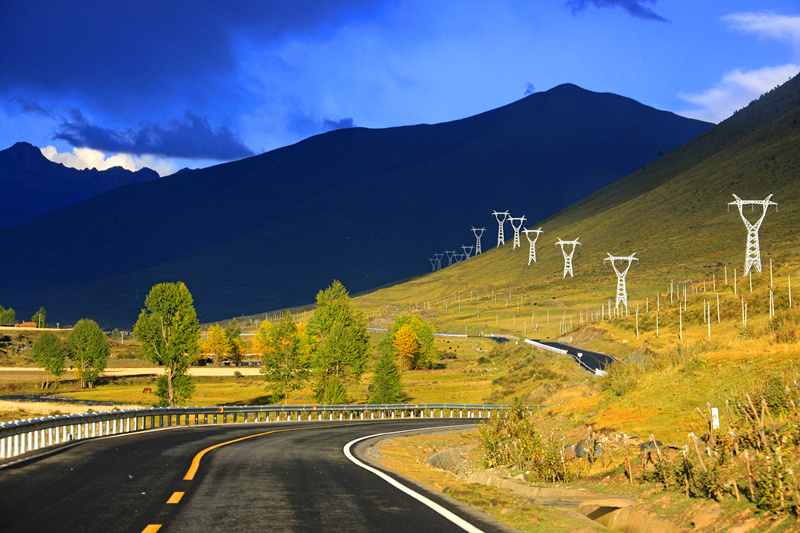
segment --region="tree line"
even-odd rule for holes
[[[15,326],[17,323],[16,311],[12,308],[5,308],[0,304],[0,326]],[[46,316],[46,310],[41,306],[40,309],[31,317],[30,322],[35,323],[39,327],[43,328],[47,327]]]
[[[261,372],[273,397],[287,404],[290,393],[312,383],[314,400],[322,404],[346,404],[351,401],[347,393],[347,385],[359,381],[367,369],[371,348],[364,314],[354,307],[345,286],[335,279],[332,285],[316,294],[316,309],[307,324],[298,323],[289,312],[274,326],[266,319],[257,328],[252,349],[260,354],[263,362]],[[211,353],[216,364],[223,355],[231,357],[238,366],[246,349],[238,322],[234,320],[224,329],[217,325],[210,327],[206,340],[200,341],[200,328],[192,297],[184,283],[156,284],[145,299],[145,304],[134,327],[134,334],[145,357],[164,368],[164,373],[157,378],[155,393],[161,406],[185,405],[195,390],[187,371],[202,352]],[[438,360],[432,327],[417,315],[405,314],[396,317],[386,337],[378,346],[379,355],[368,391],[368,402],[373,403],[400,403],[406,399],[399,376],[402,370],[433,367]],[[34,362],[44,370],[42,388],[65,373],[66,358],[72,359],[81,388],[92,388],[106,366],[110,351],[108,338],[93,320],[81,319],[62,342],[53,332],[43,332],[33,344]]]

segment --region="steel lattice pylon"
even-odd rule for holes
[[[509,217],[508,218],[514,231],[514,235],[513,244],[512,250],[518,248],[516,247],[521,247],[520,238],[520,230],[526,218],[525,216],[519,217]]]
[[[470,245],[471,246],[462,245],[461,247],[464,253],[465,257],[465,259],[470,257],[473,249],[474,247]]]
[[[432,271],[436,271],[437,269],[438,259],[434,257],[433,258],[429,258],[430,264],[431,262]]]
[[[434,255],[437,261],[437,270],[441,269],[442,268],[441,259],[443,258],[444,254],[440,253],[435,253]]]
[[[737,195],[733,194],[735,201],[728,204],[737,206],[741,217],[748,231],[744,275],[748,274],[753,266],[759,274],[762,270],[758,232],[767,212],[769,205],[775,205],[777,209],[777,203],[770,200],[772,193],[765,200],[741,200]],[[754,225],[744,216],[742,206],[745,205],[762,205],[762,215]]]
[[[638,261],[639,259],[635,257],[635,253],[630,256],[623,257],[621,256],[613,256],[609,253],[607,258],[604,259],[611,262],[612,267],[617,275],[617,286],[615,307],[618,308],[622,302],[627,310],[627,294],[625,278],[630,268],[633,261]],[[615,265],[615,260],[628,260],[628,267],[622,272],[619,271]]]
[[[574,277],[572,260],[576,247],[581,244],[577,239],[570,241],[564,241],[559,238],[556,244],[561,246],[563,257],[564,255],[564,270],[563,277],[565,278],[568,273],[572,277]],[[564,246],[567,245],[572,245],[572,249],[568,253]]]
[[[475,256],[481,254],[481,238],[485,230],[485,227],[479,228],[472,227],[472,231],[476,238]]]
[[[448,266],[452,266],[455,255],[455,250],[450,251],[446,249],[444,253],[447,255],[448,261]]]
[[[499,225],[498,236],[498,240],[497,245],[498,247],[504,244],[505,240],[504,239],[504,223],[509,216],[509,212],[500,212],[494,211],[493,214],[496,218]],[[503,217],[502,219],[500,218],[501,214]]]
[[[531,262],[536,262],[536,256],[535,245],[539,235],[543,232],[540,226],[540,228],[536,230],[523,229],[523,233],[525,233],[530,245],[529,253],[528,266],[530,266]],[[532,233],[536,233],[535,237],[532,239],[530,235]]]

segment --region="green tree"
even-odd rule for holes
[[[94,320],[86,319],[81,319],[68,334],[66,340],[71,358],[76,365],[75,373],[78,378],[80,388],[92,388],[95,382],[106,367],[110,351],[108,339]]]
[[[439,356],[435,346],[433,330],[431,326],[428,322],[417,315],[405,313],[395,317],[387,335],[379,344],[379,351],[391,353],[396,356],[399,355],[394,344],[395,337],[400,329],[407,325],[415,335],[419,344],[419,354],[412,362],[411,366],[406,368],[417,369],[421,369],[432,368],[439,359]]]
[[[41,388],[44,389],[49,388],[51,378],[58,380],[65,372],[65,363],[68,353],[68,347],[53,333],[45,330],[34,342],[32,346],[33,354],[33,359],[37,366],[43,369],[42,383]]]
[[[0,325],[4,325],[13,326],[16,322],[16,314],[15,310],[11,308],[5,309],[0,305]]]
[[[234,365],[238,367],[241,366],[242,355],[246,352],[246,345],[241,338],[241,327],[235,317],[233,318],[228,326],[224,330],[225,335],[228,340],[228,355],[233,361]]]
[[[405,400],[406,395],[402,387],[400,373],[394,360],[394,356],[389,351],[382,351],[377,360],[372,381],[369,386],[368,403],[377,404],[391,404],[400,403]]]
[[[315,339],[312,349],[312,363],[316,377],[314,396],[319,403],[338,404],[348,403],[344,383],[348,380],[358,380],[365,371],[370,346],[368,334],[362,313],[353,307],[349,295],[344,286],[336,279],[331,286],[317,294],[315,311],[308,323],[308,331]]]
[[[39,307],[41,308],[31,317],[31,321],[35,323],[38,328],[47,328],[46,315],[46,311],[43,307]]]
[[[287,313],[276,328],[271,328],[262,349],[262,358],[264,365],[260,370],[274,395],[283,398],[286,405],[290,391],[301,389],[308,377],[310,371],[309,358],[309,350],[310,342],[304,326],[296,323],[291,313]]]
[[[156,392],[160,405],[173,406],[185,404],[195,390],[188,372],[191,361],[196,360],[200,328],[191,293],[183,282],[156,284],[145,299],[146,310],[142,310],[134,327],[134,331],[141,344],[141,350],[146,357],[164,367],[164,375],[158,378]]]
[[[213,355],[214,363],[216,367],[219,363],[219,358],[227,356],[230,350],[230,344],[224,331],[218,324],[214,324],[208,330],[206,338],[198,343],[202,352],[207,354],[209,353]]]

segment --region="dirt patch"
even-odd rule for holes
[[[237,371],[241,374],[247,376],[259,376],[259,367],[190,367],[189,371],[189,375],[194,376],[233,376]],[[42,370],[37,368],[27,367],[0,367],[0,382],[7,381],[25,381],[41,379]],[[102,375],[109,377],[117,377],[159,375],[163,373],[162,369],[158,367],[134,367],[132,368],[107,368]],[[72,374],[68,370],[67,375]]]
[[[83,414],[90,411],[97,412],[110,411],[116,408],[124,410],[141,408],[141,406],[123,404],[103,407],[57,402],[36,402],[12,401],[0,400],[0,413],[5,412],[18,412],[25,418],[33,418],[49,416],[79,414]]]
[[[575,346],[583,348],[587,346],[591,343],[602,338],[607,332],[606,330],[590,326],[581,328],[571,333],[572,342]]]

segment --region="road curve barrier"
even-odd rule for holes
[[[44,448],[92,438],[163,428],[197,425],[292,421],[314,421],[437,418],[490,418],[500,416],[512,406],[507,405],[475,404],[367,404],[363,405],[308,405],[260,406],[182,407],[163,407],[88,413],[84,414],[53,416],[0,423],[0,459],[6,459]]]

